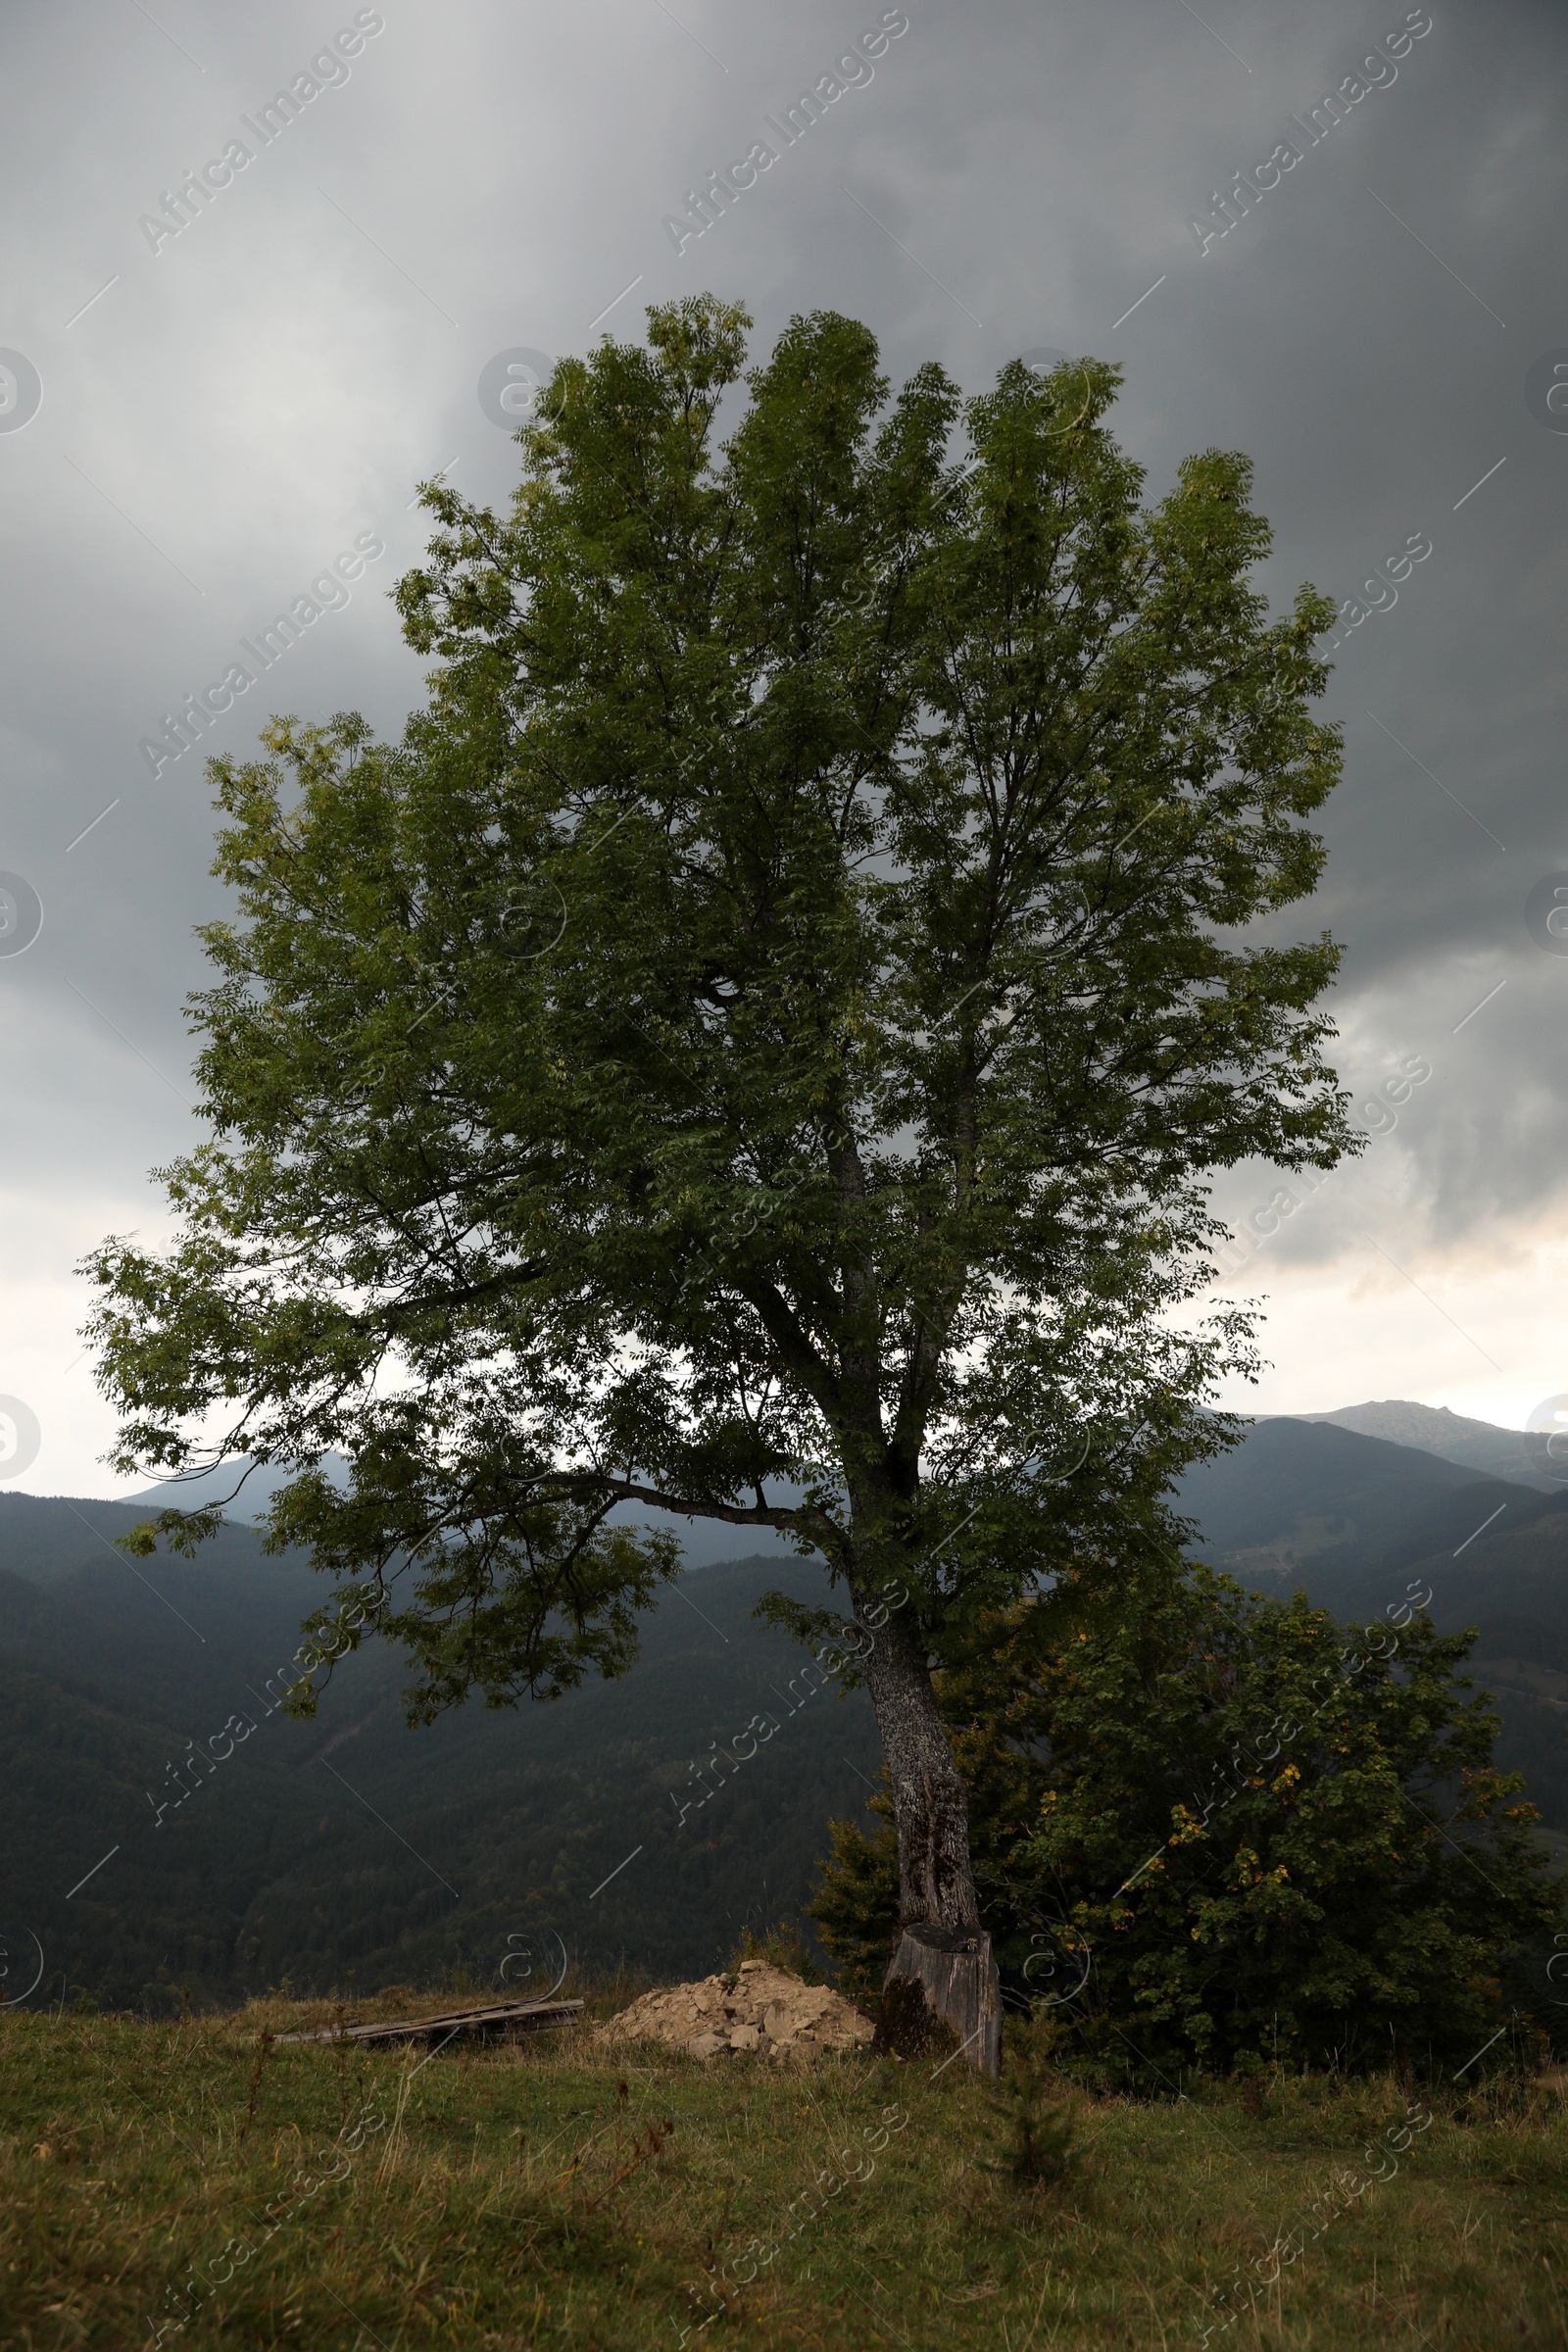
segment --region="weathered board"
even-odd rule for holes
[[[318,2032],[298,2033],[276,2036],[277,2042],[339,2041],[368,2042],[427,2039],[444,2034],[449,2038],[460,2033],[499,2034],[516,2030],[531,2031],[564,2021],[583,2010],[581,1999],[499,2004],[419,2018],[332,2027]]]
[[[1000,1980],[988,1935],[983,1931],[953,1930],[926,1923],[906,1925],[884,1981],[884,1991],[898,1978],[919,1985],[930,2008],[954,2031],[964,2059],[982,2073],[994,2077],[1000,2073],[1002,2019]]]

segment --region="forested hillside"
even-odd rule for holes
[[[521,1984],[523,1940],[559,1937],[582,1963],[674,1977],[709,1971],[754,1927],[800,1913],[834,1816],[857,1814],[880,1770],[876,1733],[864,1697],[804,1696],[801,1650],[752,1620],[753,1601],[772,1586],[818,1603],[827,1592],[819,1567],[771,1557],[691,1570],[644,1620],[642,1660],[620,1684],[590,1684],[554,1705],[492,1713],[474,1705],[416,1733],[403,1720],[398,1659],[373,1644],[345,1662],[314,1724],[293,1723],[276,1706],[302,1620],[322,1590],[303,1560],[266,1558],[253,1529],[230,1525],[194,1564],[165,1555],[132,1563],[112,1542],[143,1514],[132,1505],[0,1495],[0,1745],[12,1797],[0,1826],[0,1928],[44,1946],[44,1992],[85,1987],[103,2001],[226,2000],[287,1979],[301,1989],[466,1975]],[[1203,1532],[1195,1549],[1255,1590],[1304,1590],[1343,1618],[1377,1618],[1420,1602],[1444,1630],[1477,1623],[1476,1681],[1495,1693],[1504,1724],[1497,1760],[1525,1772],[1546,1827],[1568,1833],[1568,1496],[1517,1487],[1434,1456],[1330,1426],[1274,1420],[1187,1481],[1181,1502]],[[699,1771],[720,1749],[746,1760]]]
[[[1203,1531],[1195,1550],[1247,1585],[1271,1593],[1301,1588],[1344,1620],[1379,1619],[1421,1597],[1441,1630],[1478,1627],[1472,1669],[1477,1685],[1494,1693],[1503,1726],[1495,1753],[1502,1769],[1523,1770],[1545,1828],[1568,1833],[1568,1492],[1550,1485],[1539,1490],[1482,1475],[1464,1464],[1349,1431],[1321,1418],[1309,1424],[1281,1418],[1257,1424],[1237,1450],[1197,1470],[1185,1482],[1181,1503]]]
[[[643,1660],[621,1684],[588,1686],[556,1705],[491,1712],[473,1706],[417,1733],[406,1728],[397,1659],[373,1646],[345,1662],[314,1724],[291,1722],[274,1705],[307,1610],[320,1586],[301,1562],[266,1560],[249,1529],[228,1529],[195,1565],[166,1556],[131,1564],[109,1542],[141,1514],[122,1505],[0,1496],[0,1743],[12,1795],[0,1832],[1,1925],[40,1937],[48,1984],[138,2003],[148,1985],[223,1999],[289,1978],[296,1986],[370,1985],[457,1970],[492,1982],[515,1936],[560,1936],[590,1966],[683,1974],[710,1968],[753,1926],[799,1908],[833,1813],[854,1813],[879,1767],[865,1700],[805,1695],[799,1650],[752,1621],[751,1602],[771,1585],[820,1599],[821,1572],[777,1559],[694,1572],[643,1623]],[[739,1769],[697,1771],[716,1747],[754,1751]],[[186,1764],[193,1747],[219,1752],[204,1774]]]

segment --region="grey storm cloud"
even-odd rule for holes
[[[42,909],[22,953],[0,898],[8,1212],[0,1254],[0,1389],[28,1400],[45,1434],[30,1485],[103,1489],[108,1421],[78,1362],[76,1257],[108,1228],[158,1231],[163,1207],[145,1173],[195,1134],[183,996],[202,976],[192,926],[218,912],[206,754],[249,752],[268,713],[359,710],[393,731],[423,690],[386,593],[422,547],[416,484],[439,471],[471,496],[504,499],[516,468],[509,432],[553,355],[641,331],[643,305],[705,287],[747,299],[763,349],[793,312],[829,305],[867,319],[896,377],[932,356],[976,391],[1013,355],[1046,347],[1117,360],[1126,372],[1117,427],[1157,494],[1192,449],[1246,449],[1275,540],[1261,582],[1278,604],[1310,579],[1343,607],[1326,711],[1345,726],[1348,772],[1324,822],[1331,857],[1318,901],[1285,927],[1333,928],[1347,951],[1335,1004],[1347,1081],[1366,1102],[1415,1054],[1433,1067],[1342,1191],[1389,1170],[1388,1210],[1434,1241],[1540,1217],[1561,1190],[1564,959],[1525,913],[1536,884],[1568,867],[1561,753],[1568,355],[1560,262],[1568,18],[1542,0],[1476,8],[1135,0],[762,9],[752,0],[597,0],[573,9],[290,0],[270,11],[88,3],[72,11],[11,12],[0,35],[13,117],[0,166],[0,494],[6,517],[0,860]],[[1283,1239],[1282,1259],[1324,1264],[1358,1246],[1327,1197]],[[1269,1200],[1269,1171],[1245,1171],[1220,1194],[1228,1214]]]

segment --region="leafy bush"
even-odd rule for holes
[[[972,1842],[990,1928],[1013,2005],[1052,2005],[1076,2024],[1080,2050],[1121,2078],[1174,2088],[1185,2069],[1336,2064],[1350,2070],[1397,2059],[1451,2066],[1471,2058],[1518,2000],[1517,1957],[1560,1924],[1564,1889],[1529,1831],[1536,1809],[1517,1798],[1523,1781],[1493,1766],[1497,1718],[1461,1670],[1473,1637],[1440,1635],[1428,1619],[1342,1630],[1303,1599],[1260,1601],[1214,1572],[1153,1565],[1111,1599],[1063,1591],[997,1617],[939,1676],[940,1700],[969,1790]],[[886,1808],[873,1837],[840,1822],[810,1910],[847,1984],[863,1992],[879,1983],[897,1917],[892,1829]],[[1555,2016],[1542,1982],[1540,2019]]]

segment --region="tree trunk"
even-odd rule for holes
[[[1001,2027],[1000,1981],[980,1920],[969,1853],[966,1793],[937,1707],[924,1648],[895,1615],[874,1628],[861,1667],[877,1720],[894,1803],[900,1875],[901,1940],[888,1970],[887,1984],[901,1978],[919,1984],[926,2004],[954,2030],[967,2062],[992,2075],[999,2071]]]
[[[951,2057],[962,2056],[984,2074],[994,2077],[1000,2072],[1002,2018],[999,1982],[988,1934],[918,1924],[905,1928],[884,1983],[884,2012],[890,2030],[879,2037],[896,2055],[915,2055],[923,2038],[919,2030],[919,2012],[930,2012],[952,2030],[955,2042]],[[920,2009],[911,2020],[917,1995]],[[915,2047],[900,2047],[905,2038]]]

